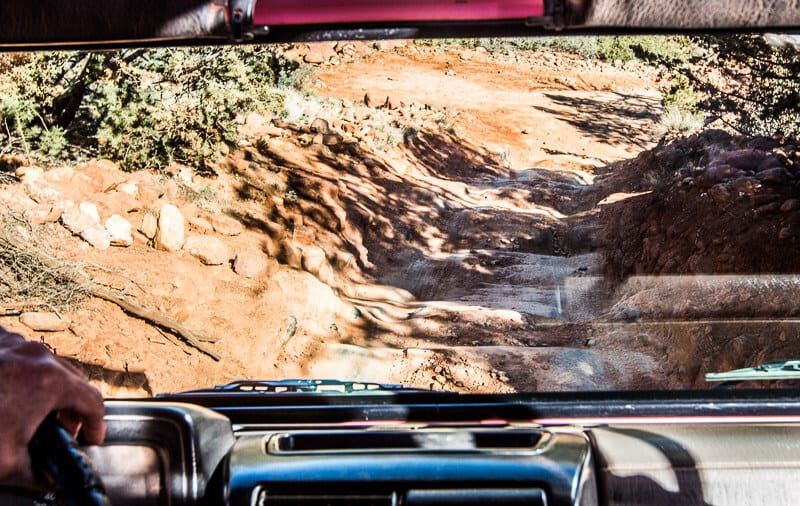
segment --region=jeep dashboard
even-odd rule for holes
[[[654,392],[637,393],[466,395],[415,391],[380,394],[237,392],[223,391],[167,395],[148,401],[107,401],[107,442],[88,450],[113,504],[149,506],[219,504],[242,505],[340,504],[367,505],[529,504],[538,505],[653,504],[789,504],[798,497],[793,478],[800,470],[800,404],[793,395],[766,395],[764,391],[692,392],[677,396]]]

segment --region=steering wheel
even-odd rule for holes
[[[55,492],[57,498],[55,503],[64,506],[111,506],[101,480],[93,468],[87,455],[79,449],[76,442],[57,420],[55,413],[51,413],[39,427],[29,445],[32,467],[37,476]]]

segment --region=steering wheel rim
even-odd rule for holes
[[[89,458],[78,446],[77,442],[72,437],[59,423],[55,413],[51,413],[39,427],[29,445],[32,467],[36,476],[56,493],[58,499],[56,503],[65,506],[111,506],[101,479],[93,467]]]

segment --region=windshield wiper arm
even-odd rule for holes
[[[723,384],[747,381],[778,380],[800,379],[800,360],[794,359],[793,360],[775,361],[766,363],[753,367],[740,369],[724,372],[707,373],[705,376],[707,382],[723,382]]]

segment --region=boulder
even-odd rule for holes
[[[233,269],[238,275],[249,278],[256,278],[266,271],[268,265],[267,262],[267,257],[262,252],[255,250],[246,250],[237,254],[233,264]]]
[[[71,201],[64,202],[64,209],[61,218],[62,224],[72,233],[78,235],[84,230],[90,226],[99,224],[99,218],[96,214],[96,207],[92,213],[91,207],[82,205],[80,207]]]
[[[49,203],[56,203],[64,200],[64,195],[51,185],[45,181],[40,179],[29,179],[24,182],[23,187],[25,192],[31,199],[40,204]]]
[[[202,235],[195,235],[187,238],[183,249],[196,257],[205,265],[220,265],[228,262],[230,258],[230,254],[226,245],[218,238],[214,236]]]
[[[315,64],[321,64],[327,62],[337,54],[334,48],[334,43],[326,42],[322,42],[318,43],[311,43],[307,52],[303,58],[306,63]]]
[[[75,173],[71,180],[76,183],[83,185],[95,192],[104,192],[110,189],[116,184],[120,182],[126,178],[127,174],[121,171],[115,163],[109,160],[101,159],[83,165],[74,169]]]
[[[74,176],[74,169],[69,166],[64,166],[50,169],[44,173],[43,178],[47,181],[51,183],[68,183]]]
[[[158,223],[157,219],[155,215],[150,213],[145,213],[143,217],[141,226],[139,230],[149,239],[154,239],[158,228]]]
[[[782,167],[774,167],[762,171],[756,174],[756,178],[761,182],[769,185],[780,186],[785,184],[789,178],[789,173]]]
[[[80,211],[91,217],[94,223],[100,223],[100,216],[97,207],[94,203],[90,202],[82,202],[79,206]]]
[[[116,187],[117,191],[121,192],[134,198],[136,198],[138,194],[138,186],[134,183],[127,182],[121,184]]]
[[[791,199],[784,201],[779,210],[784,213],[788,213],[795,210],[800,209],[800,200],[796,199]]]
[[[111,238],[105,227],[98,223],[93,223],[82,230],[79,234],[80,237],[95,248],[101,250],[107,250],[111,244]]]
[[[114,214],[105,221],[105,227],[110,237],[110,244],[115,246],[128,247],[133,244],[132,229],[131,223],[121,216]]]
[[[235,219],[225,215],[218,214],[216,215],[205,215],[199,216],[209,222],[215,231],[221,235],[234,236],[238,235],[244,231],[244,227],[240,222]]]
[[[192,229],[205,234],[211,233],[215,230],[209,221],[203,218],[197,217],[188,218],[189,224]]]
[[[26,182],[42,179],[44,173],[43,169],[38,167],[32,166],[22,166],[15,169],[15,174],[21,181]]]
[[[322,118],[315,118],[310,125],[310,128],[313,133],[328,134],[330,131],[330,127],[328,121]]]
[[[25,312],[20,315],[19,319],[22,324],[35,331],[44,332],[55,332],[67,330],[72,322],[66,317],[61,318],[58,314],[51,312]]]
[[[155,237],[155,245],[157,249],[168,251],[179,251],[183,247],[185,238],[184,224],[184,220],[183,216],[177,207],[171,204],[165,204],[160,211],[158,221],[158,228]]]

